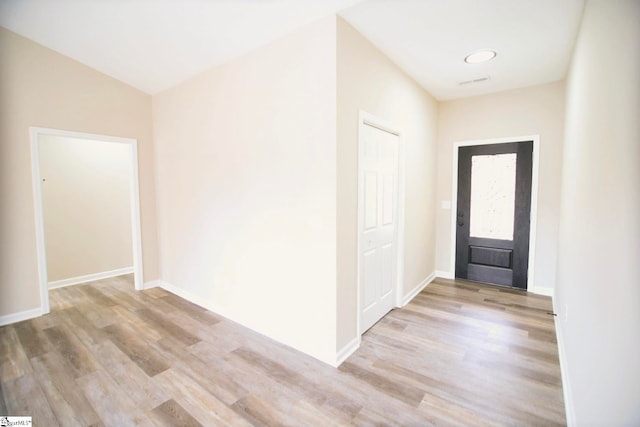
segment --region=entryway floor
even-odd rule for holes
[[[0,328],[0,414],[31,415],[35,425],[297,425],[401,425],[405,426],[446,425],[562,425],[566,424],[556,340],[550,298],[468,282],[436,280],[405,307],[391,312],[363,336],[362,346],[337,370],[188,302],[159,288],[135,292],[131,277],[121,277],[51,291],[51,314]]]

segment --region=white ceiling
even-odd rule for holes
[[[439,100],[465,97],[557,81],[565,77],[582,14],[584,0],[369,0],[341,12],[344,18]],[[487,48],[499,52],[494,60],[481,64],[466,64],[463,59],[471,52]],[[460,82],[477,79],[489,75],[489,80],[460,86]]]
[[[200,72],[238,57],[289,33],[317,19],[337,12],[368,38],[438,99],[452,99],[560,80],[564,78],[585,0],[230,0],[0,0],[0,25],[151,94],[164,90]],[[490,63],[471,65],[462,61],[467,54],[481,48],[491,48],[498,51],[498,57]],[[479,83],[459,85],[460,81],[472,80],[486,75],[491,79]]]
[[[356,3],[359,0],[0,0],[0,25],[148,93],[153,94],[173,86],[205,70],[229,61],[281,37],[309,23]]]

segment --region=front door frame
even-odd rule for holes
[[[402,307],[402,297],[404,270],[404,217],[405,195],[405,173],[404,146],[401,132],[392,124],[374,115],[361,110],[359,114],[358,137],[358,187],[357,250],[357,336],[361,337],[363,333],[361,329],[361,291],[362,281],[360,275],[360,255],[363,244],[360,231],[364,220],[363,215],[364,203],[363,184],[360,180],[360,167],[364,153],[364,126],[371,126],[394,135],[398,136],[398,180],[397,189],[398,193],[396,210],[397,214],[397,222],[395,230],[396,259],[395,307]]]
[[[32,177],[34,204],[38,274],[41,301],[40,310],[42,315],[50,313],[49,289],[46,252],[45,247],[44,216],[42,198],[42,186],[40,168],[40,136],[44,135],[64,137],[114,143],[127,143],[131,151],[130,186],[130,197],[134,277],[135,290],[143,289],[143,274],[141,230],[138,161],[137,139],[109,136],[38,127],[30,127]]]
[[[453,146],[451,213],[450,218],[451,226],[450,259],[451,278],[455,278],[456,256],[456,235],[457,231],[456,222],[457,205],[458,183],[458,152],[460,147],[471,146],[510,143],[525,141],[533,141],[532,166],[531,204],[530,221],[529,249],[528,260],[527,291],[535,291],[543,288],[536,287],[534,282],[537,217],[538,184],[539,178],[539,147],[540,135],[528,135],[526,136],[520,136],[490,139],[480,140],[471,140],[455,142]]]

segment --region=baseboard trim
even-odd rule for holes
[[[160,280],[152,280],[154,281],[150,281],[143,283],[142,290],[150,289],[153,288],[158,287],[162,287],[162,281]]]
[[[114,270],[91,274],[80,276],[54,281],[48,283],[48,289],[54,289],[99,280],[122,275],[134,273],[134,266]]]
[[[41,308],[37,308],[28,310],[11,314],[0,316],[0,326],[3,326],[27,320],[41,316],[42,312]]]
[[[441,278],[453,280],[455,279],[453,272],[444,271],[438,270],[436,270],[435,275],[436,277]]]
[[[220,314],[218,310],[208,301],[192,293],[163,280],[156,280],[157,286],[182,298],[190,302],[208,310],[217,314]]]
[[[416,286],[411,292],[403,297],[401,307],[404,307],[406,305],[431,283],[436,277],[436,272],[434,272],[431,274]]]
[[[314,358],[317,360],[330,366],[336,367],[343,361],[338,362],[342,356],[346,358],[359,347],[359,341],[360,337],[358,337],[357,345],[351,342],[338,353],[328,354],[323,357],[302,350],[282,341],[276,337],[260,330],[254,326],[244,322],[240,319],[234,317],[233,313],[225,312],[215,305],[213,301],[209,301],[181,288],[163,280],[157,280],[159,287],[203,308],[208,310],[256,333],[288,347],[296,351]]]
[[[336,361],[333,367],[338,367],[352,354],[360,347],[361,341],[361,336],[357,336],[341,349],[336,355]]]
[[[561,375],[566,417],[568,427],[572,427],[576,426],[576,422],[572,394],[570,385],[568,368],[563,334],[560,325],[560,316],[558,315],[558,311],[556,303],[556,299],[552,297],[553,312],[557,314],[554,317],[554,323],[558,348]]]
[[[553,297],[554,293],[554,288],[542,287],[536,286],[531,289],[531,292],[535,293],[535,294],[548,296]]]

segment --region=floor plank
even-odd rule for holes
[[[15,325],[15,329],[19,339],[27,357],[30,358],[41,355],[51,350],[52,347],[43,331],[37,328],[33,322],[20,322]]]
[[[96,358],[105,370],[132,401],[136,406],[142,410],[149,410],[155,407],[169,398],[167,394],[155,384],[151,378],[134,362],[115,345],[110,341],[106,341],[93,348]]]
[[[7,414],[9,413],[7,407],[4,397],[4,393],[2,383],[0,380],[0,414]]]
[[[517,290],[482,285],[464,281],[435,280],[404,308],[393,310],[363,335],[361,346],[338,370],[242,327],[162,289],[134,291],[132,275],[128,275],[50,291],[51,314],[0,328],[0,413],[34,416],[34,425],[108,426],[113,425],[299,426],[392,425],[464,425],[493,426],[566,424],[551,300]]]
[[[32,371],[28,358],[16,332],[15,325],[9,325],[4,327],[0,328],[0,381],[3,382],[16,379]]]
[[[99,365],[95,360],[93,355],[80,341],[75,335],[70,327],[66,325],[57,325],[44,330],[49,340],[59,353],[69,364],[74,370],[76,376],[81,376],[95,371],[99,369]]]
[[[239,416],[224,402],[220,400],[210,393],[181,368],[172,368],[157,375],[153,380],[196,419],[203,425],[212,426],[225,426],[229,425],[238,426],[250,426],[251,424],[245,419]]]
[[[6,403],[8,414],[19,416],[31,416],[33,420],[39,420],[46,421],[45,425],[52,426],[57,426],[59,425],[43,392],[40,383],[32,371],[12,380],[2,382],[2,387],[5,392]]]
[[[106,425],[115,426],[126,426],[130,425],[153,426],[154,424],[144,412],[135,406],[135,405],[127,395],[105,371],[99,370],[86,375],[77,379],[78,384],[91,404],[102,420]]]
[[[113,343],[148,375],[153,376],[169,368],[170,365],[168,361],[156,353],[151,351],[148,346],[134,331],[123,325],[112,325],[103,328]]]
[[[200,339],[170,320],[165,317],[167,316],[150,309],[141,309],[136,311],[136,314],[144,321],[156,330],[161,331],[163,336],[171,336],[184,344],[184,345],[189,346],[198,343]]]
[[[174,400],[170,400],[166,401],[155,408],[151,411],[151,415],[156,424],[160,426],[175,427],[173,426],[192,427],[200,427],[202,425]]]
[[[54,414],[61,426],[84,426],[98,423],[100,419],[74,381],[74,371],[62,357],[57,352],[49,352],[30,360],[38,380],[41,385]]]

